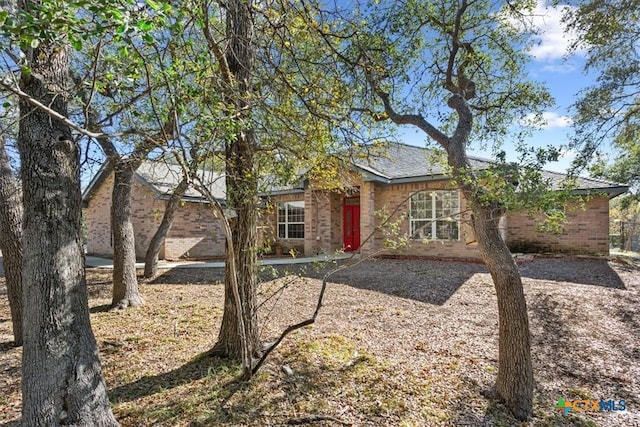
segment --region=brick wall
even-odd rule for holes
[[[563,230],[561,234],[544,233],[536,231],[536,219],[541,220],[542,214],[536,217],[523,213],[509,213],[507,220],[507,243],[513,252],[554,252],[578,254],[609,255],[609,200],[607,196],[598,196],[586,201],[583,208],[567,208],[567,223],[563,225]]]
[[[220,221],[214,218],[209,204],[192,202],[186,202],[181,205],[175,217],[174,223],[165,240],[165,259],[190,258],[206,258],[223,257],[225,253],[225,238]]]
[[[197,258],[210,258],[224,255],[224,237],[219,227],[219,223],[212,217],[208,204],[187,202],[180,206],[173,225],[167,236],[163,249],[160,254],[161,258],[174,259],[186,257]],[[87,254],[112,257],[113,253],[110,222],[111,196],[114,175],[110,175],[95,193],[86,210],[87,230]],[[166,205],[164,200],[157,199],[150,188],[136,180],[132,192],[132,222],[135,234],[136,257],[143,259],[151,239],[162,219]]]
[[[511,213],[499,224],[512,251],[581,253],[586,254],[608,254],[608,198],[602,195],[587,202],[584,210],[568,210],[568,221],[561,235],[535,232],[535,219],[523,213]],[[275,196],[271,198],[272,208],[264,212],[264,225],[275,237],[276,229],[277,203],[305,200],[305,239],[280,240],[284,252],[294,249],[308,256],[320,253],[330,253],[343,247],[343,237],[342,194],[309,188],[303,193]],[[374,213],[384,210],[389,213],[399,206],[391,221],[399,221],[401,235],[409,234],[409,196],[415,192],[427,190],[451,190],[449,180],[416,183],[387,185],[370,182],[360,182],[361,242],[382,222]],[[431,241],[426,243],[418,239],[411,240],[408,247],[400,250],[385,248],[385,233],[377,230],[373,239],[362,247],[363,255],[378,254],[408,256],[426,256],[448,258],[480,258],[465,199],[460,195],[460,241]]]
[[[106,256],[112,256],[113,252],[111,240],[110,212],[111,206],[111,193],[113,186],[113,174],[111,174],[97,190],[90,201],[86,210],[87,244],[87,252],[89,255]]]
[[[342,222],[342,194],[327,191],[308,189],[305,193],[305,255],[313,255],[321,253],[329,254],[337,250],[341,250],[343,245]]]
[[[376,232],[373,244],[375,252],[381,252],[386,255],[415,256],[425,256],[449,258],[478,258],[480,255],[474,242],[475,240],[473,231],[469,221],[471,216],[465,212],[466,206],[465,198],[460,195],[460,209],[461,213],[460,230],[460,241],[443,241],[437,240],[426,243],[419,239],[412,239],[408,247],[399,250],[395,249],[385,249],[385,234],[382,230]],[[375,194],[374,207],[375,211],[384,211],[389,214],[399,205],[397,212],[391,217],[391,222],[400,220],[400,235],[407,235],[409,231],[409,221],[408,216],[410,204],[409,196],[414,193],[426,190],[452,190],[449,182],[445,180],[406,184],[385,185],[375,184]],[[377,227],[381,224],[382,218],[373,218]]]
[[[375,213],[376,209],[376,190],[382,187],[370,182],[362,182],[360,186],[360,220],[361,242],[361,253],[366,256],[373,254],[376,250],[376,244],[375,239],[365,240],[374,232],[376,225]]]
[[[310,237],[313,232],[310,217],[312,207],[310,205],[311,199],[307,200],[305,194],[301,193],[278,195],[270,197],[267,203],[267,207],[261,212],[262,219],[262,223],[269,226],[269,228],[264,228],[262,233],[266,240],[272,240],[271,249],[273,253],[276,243],[282,247],[283,254],[293,250],[306,256],[305,243]],[[289,202],[302,201],[305,200],[305,239],[281,239],[277,238],[277,211],[278,203]]]

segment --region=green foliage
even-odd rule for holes
[[[303,173],[324,188],[337,188],[344,185],[339,172],[343,165],[336,158],[349,156],[349,147],[357,146],[359,141],[370,141],[369,132],[372,121],[367,117],[352,117],[360,92],[354,82],[345,80],[340,68],[341,40],[324,36],[334,30],[335,21],[329,19],[317,2],[299,2],[277,1],[263,9],[257,22],[259,67],[255,82],[259,92],[256,102],[256,122],[260,140],[261,152],[260,156],[262,175],[278,177],[278,183],[290,183],[299,179]]]
[[[549,92],[540,84],[531,80],[525,69],[530,39],[525,17],[533,12],[535,2],[446,1],[440,2],[406,0],[401,2],[370,2],[349,14],[325,33],[325,39],[339,40],[341,68],[350,84],[363,93],[357,98],[361,105],[355,111],[377,121],[391,121],[399,125],[413,125],[423,131],[451,157],[451,146],[465,148],[470,144],[493,147],[497,158],[496,164],[479,171],[475,167],[459,166],[449,171],[468,194],[473,192],[481,206],[498,210],[531,208],[547,197],[551,199],[558,197],[541,174],[542,165],[558,157],[558,150],[551,147],[534,151],[523,145],[522,139],[540,121],[524,119],[538,116],[553,103]],[[508,164],[499,148],[504,143],[514,144],[521,153],[521,158],[517,165]]]
[[[410,237],[407,233],[403,231],[403,225],[406,224],[406,219],[403,215],[399,217],[396,215],[397,211],[390,211],[385,207],[382,209],[374,212],[375,217],[376,217],[381,225],[380,229],[384,238],[384,247],[388,249],[399,250],[409,247],[410,243]],[[425,244],[429,242],[426,239]]]
[[[533,112],[541,111],[552,103],[551,95],[540,84],[530,80],[524,68],[526,62],[527,32],[513,24],[520,13],[526,13],[531,5],[519,2],[501,8],[492,2],[484,1],[467,2],[465,10],[461,9],[460,2],[452,0],[437,2],[407,0],[400,3],[380,1],[360,13],[368,26],[352,30],[358,35],[350,48],[353,56],[365,57],[365,64],[378,79],[383,89],[390,93],[397,113],[421,114],[432,124],[450,135],[457,125],[457,114],[448,105],[452,85],[466,91],[468,102],[473,112],[473,132],[468,142],[498,146],[508,137],[518,139],[525,135],[527,130],[513,125]]]
[[[570,27],[580,36],[574,47],[587,49],[586,71],[597,72],[598,76],[594,85],[583,90],[575,105],[574,130],[573,144],[582,149],[576,165],[578,169],[590,163],[595,154],[607,148],[609,142],[617,152],[614,158],[597,157],[599,162],[593,170],[600,175],[612,179],[637,185],[639,173],[638,166],[640,115],[640,53],[637,48],[640,38],[640,13],[636,0],[580,0],[574,2],[577,8],[569,10],[566,20]]]

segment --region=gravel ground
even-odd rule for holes
[[[265,368],[276,373],[286,364],[296,371],[303,368],[292,352],[295,339],[323,341],[336,336],[353,344],[358,351],[384,361],[391,376],[385,393],[396,395],[402,400],[402,410],[373,415],[365,413],[345,396],[328,397],[328,410],[350,425],[516,425],[499,417],[500,405],[482,398],[480,392],[491,386],[496,374],[498,340],[495,292],[489,275],[482,264],[425,260],[369,260],[330,276],[323,308],[314,326],[300,331],[275,352]],[[535,417],[528,425],[640,426],[640,267],[598,259],[564,258],[537,258],[520,266],[528,303],[536,384]],[[283,327],[308,317],[313,312],[324,269],[317,271],[310,268],[301,272],[302,279],[277,278],[261,285],[261,295],[273,295],[275,289],[284,288],[260,308],[264,322],[263,339],[272,339]],[[566,400],[589,399],[625,399],[628,410],[622,413],[585,413],[563,418],[553,407],[560,397]],[[222,278],[220,269],[177,269],[165,272],[143,288],[183,284],[210,284]],[[16,350],[7,350],[10,323],[6,304],[0,303],[0,344],[0,384],[15,386]],[[218,307],[222,300],[222,286],[195,286],[193,298],[213,300]],[[90,272],[90,290],[94,298],[104,297],[108,282],[106,273]],[[0,397],[0,423],[7,408]],[[266,281],[274,271],[262,271]],[[328,422],[313,425],[335,425]]]

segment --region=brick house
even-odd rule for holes
[[[431,161],[427,149],[400,144],[390,144],[382,156],[371,156],[365,159],[355,159],[350,166],[348,189],[339,192],[324,190],[308,180],[301,180],[298,185],[271,190],[263,195],[267,208],[263,211],[262,237],[284,253],[294,250],[300,254],[309,255],[361,249],[364,254],[396,254],[453,258],[479,258],[465,201],[443,168]],[[520,212],[511,212],[501,219],[503,237],[513,251],[534,252],[556,252],[582,254],[605,255],[609,253],[609,200],[628,190],[627,186],[595,179],[579,178],[576,192],[590,195],[584,209],[569,210],[562,234],[541,233],[536,231],[535,218]],[[194,196],[185,202],[184,214],[172,229],[165,245],[164,256],[168,258],[184,256],[206,257],[223,255],[224,239],[214,235],[218,228],[215,222],[205,223],[204,205]],[[160,185],[162,180],[148,176],[146,168],[138,175],[135,206],[140,206],[135,211],[136,247],[143,254],[155,226],[159,223],[164,202],[171,184]],[[107,250],[109,239],[108,220],[110,192],[109,180],[105,179],[93,192],[93,196],[84,195],[88,204],[89,254]],[[381,221],[381,213],[390,214],[399,236],[411,236],[408,246],[399,252],[387,248],[385,231],[375,230]],[[471,157],[473,168],[483,168],[489,166],[489,161]],[[553,181],[561,181],[563,174],[544,172]],[[210,245],[198,248],[200,236]],[[178,251],[172,247],[179,241],[183,244]],[[97,220],[91,215],[103,215],[104,219]],[[154,183],[156,188],[145,188]],[[373,237],[364,242],[373,233]]]
[[[269,221],[284,252],[293,249],[306,255],[331,252],[337,250],[356,250],[381,222],[381,211],[391,215],[391,221],[396,223],[398,236],[411,236],[408,246],[400,251],[387,248],[385,231],[377,230],[361,249],[364,254],[394,254],[451,258],[478,258],[479,255],[464,198],[453,185],[445,170],[430,159],[429,151],[423,148],[400,144],[389,144],[383,155],[353,160],[351,190],[341,193],[326,191],[317,187],[311,182],[269,194],[270,203],[278,208],[271,211]],[[609,255],[609,200],[627,191],[628,186],[595,179],[579,178],[575,193],[589,195],[583,209],[567,210],[567,221],[561,234],[536,232],[536,218],[521,212],[509,212],[500,222],[504,239],[514,252],[553,252],[579,254]],[[487,160],[470,157],[471,167],[484,168],[491,164]],[[562,173],[544,172],[546,178],[556,183],[565,177]],[[444,216],[454,220],[441,220]]]
[[[183,197],[172,227],[168,233],[160,253],[160,259],[199,258],[210,258],[224,256],[225,242],[219,222],[212,216],[210,207],[195,190],[189,188]],[[144,162],[136,172],[132,192],[132,221],[135,233],[136,258],[143,259],[151,239],[161,222],[167,202],[173,190],[180,180],[182,175],[180,167],[163,163]],[[113,173],[106,163],[98,172],[83,193],[83,205],[85,209],[87,240],[87,253],[91,255],[112,257],[113,253],[113,245],[110,221],[111,197],[113,185]],[[224,178],[210,173],[209,178],[213,195],[220,200],[224,200]]]

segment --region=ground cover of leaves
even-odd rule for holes
[[[498,402],[486,400],[480,393],[491,385],[497,370],[497,313],[495,293],[490,277],[481,264],[425,260],[371,260],[331,276],[324,306],[316,323],[289,336],[250,383],[237,383],[238,365],[205,355],[216,339],[222,313],[221,269],[173,269],[140,286],[146,305],[125,311],[109,312],[110,271],[88,269],[88,283],[92,321],[115,414],[123,426],[241,426],[309,425],[320,426],[640,426],[640,266],[598,259],[538,258],[520,266],[528,302],[536,383],[534,417],[529,423],[517,423]],[[286,326],[311,315],[321,282],[320,273],[309,266],[296,278],[279,277],[284,271],[263,271],[261,316],[264,325],[262,335],[267,342]],[[20,349],[10,348],[11,324],[5,295],[0,295],[0,424],[15,425],[20,413]],[[626,399],[627,411],[618,413],[577,413],[564,416],[553,408],[560,397],[566,399]]]

